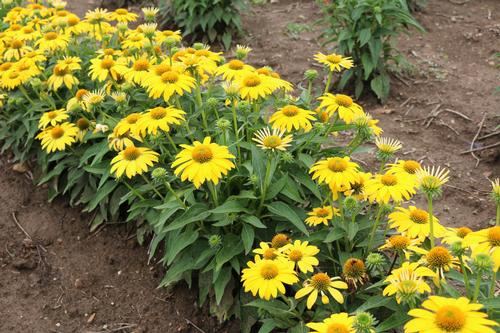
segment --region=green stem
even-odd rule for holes
[[[263,184],[262,185],[260,202],[257,211],[257,215],[260,215],[265,199],[269,183],[270,174],[272,161],[273,157],[274,156],[270,155],[267,160],[266,167],[266,172]]]
[[[366,249],[366,254],[368,254],[371,250],[372,243],[376,232],[376,230],[379,224],[382,211],[382,206],[380,205],[378,210],[377,213],[375,222],[370,233],[370,235],[367,248]]]
[[[166,135],[168,140],[173,148],[175,153],[177,153],[177,147],[175,143],[172,138],[168,132],[166,132]]]
[[[212,197],[215,207],[219,206],[217,193],[216,188],[215,188],[213,183],[209,181],[208,180],[207,185],[208,187]]]
[[[123,184],[125,184],[125,185],[131,192],[142,200],[145,200],[145,198],[135,189],[124,180],[123,179]]]
[[[466,292],[466,296],[469,297],[470,293],[470,284],[468,274],[467,272],[464,264],[462,255],[460,255],[459,258],[459,260],[462,272],[464,277],[464,281]]]
[[[325,87],[324,94],[328,93],[330,89],[331,81],[332,83],[333,72],[331,71],[329,71],[327,78],[326,86]]]
[[[141,174],[142,177],[148,185],[150,185],[153,191],[163,200],[166,198],[156,189],[156,188],[148,179],[144,174]]]
[[[20,84],[19,89],[23,94],[26,99],[33,105],[35,104],[34,102],[29,96],[27,92],[23,86],[21,85]],[[54,108],[55,110],[55,107]]]
[[[312,84],[313,84],[312,80],[309,80],[308,84],[307,95],[307,106],[310,108],[312,101]]]
[[[173,194],[176,199],[181,205],[184,209],[187,209],[187,207],[181,199],[177,194],[172,188],[170,184],[166,181],[164,181],[165,188],[166,187],[169,191],[169,192]]]
[[[477,303],[476,302],[478,298],[480,289],[481,281],[481,270],[478,270],[476,276],[476,281],[475,288],[472,301],[473,303]]]
[[[500,226],[500,204],[497,205],[496,214],[496,226]]]
[[[428,206],[429,221],[430,229],[430,238],[431,248],[434,248],[435,245],[434,228],[433,211],[433,207],[432,196],[430,195],[427,196]]]
[[[489,291],[489,298],[493,298],[494,297],[494,293],[496,284],[497,271],[494,270],[492,273],[492,279]]]
[[[231,110],[232,108],[233,124],[236,142],[237,149],[238,155],[238,160],[241,161],[241,155],[239,139],[238,127],[237,118],[237,114],[235,104],[236,101],[233,99],[231,102],[232,105]]]

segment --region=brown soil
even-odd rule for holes
[[[199,310],[195,303],[196,293],[182,284],[170,291],[156,289],[162,274],[160,266],[148,265],[146,250],[136,245],[131,234],[124,228],[108,226],[95,234],[88,234],[87,217],[68,207],[64,199],[48,205],[46,190],[34,187],[25,175],[15,174],[6,160],[0,160],[0,311],[3,315],[0,324],[0,332],[110,332],[121,325],[128,326],[123,332],[199,332],[190,322],[206,332],[239,332],[236,326],[220,328],[214,319],[208,318],[206,309]],[[398,138],[405,144],[401,158],[418,158],[425,163],[447,166],[451,169],[452,177],[443,197],[436,205],[438,215],[443,223],[450,226],[468,225],[474,228],[486,226],[495,213],[487,197],[490,179],[500,176],[500,148],[484,150],[477,154],[481,161],[477,168],[475,159],[469,154],[460,155],[468,149],[484,114],[486,119],[480,136],[490,133],[500,121],[498,108],[500,95],[493,95],[494,88],[500,84],[499,73],[493,66],[493,54],[498,51],[500,3],[496,0],[477,0],[458,5],[446,0],[430,0],[425,12],[416,15],[427,30],[426,34],[400,38],[400,48],[417,70],[393,81],[392,97],[383,108],[370,97],[361,102],[380,122],[386,136]],[[254,7],[243,16],[248,35],[242,42],[254,48],[250,61],[257,65],[271,65],[287,79],[297,84],[301,82],[303,70],[313,66],[312,55],[321,48],[316,39],[320,26],[293,39],[287,32],[286,25],[290,22],[310,24],[321,16],[313,1],[281,1]],[[440,110],[451,109],[469,117],[470,121],[454,113],[443,112],[427,127],[415,119],[427,117],[439,104]],[[71,9],[82,15],[89,8],[94,7],[97,1],[74,1],[69,1]],[[475,148],[498,142],[499,135],[476,142]],[[32,238],[27,237],[15,223],[12,213]],[[365,155],[359,155],[364,162],[371,163]]]

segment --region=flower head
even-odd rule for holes
[[[268,121],[272,124],[272,127],[278,129],[282,131],[286,131],[290,132],[293,130],[297,130],[302,129],[307,132],[312,129],[312,123],[315,119],[314,112],[300,108],[296,106],[292,105],[286,105],[273,114]]]
[[[317,299],[318,295],[321,296],[321,300],[323,304],[329,304],[329,298],[328,294],[335,299],[338,303],[342,304],[344,301],[343,295],[336,289],[347,289],[348,285],[337,277],[335,278],[330,278],[327,273],[315,273],[311,278],[304,281],[303,287],[295,293],[295,298],[299,299],[307,295],[309,295],[307,299],[307,308],[311,309],[315,303]]]
[[[359,284],[363,284],[369,280],[368,274],[366,272],[366,268],[364,263],[362,260],[355,258],[351,258],[346,260],[343,266],[343,273],[342,275],[344,279],[349,285],[351,288],[356,289]]]
[[[306,224],[312,226],[316,226],[320,224],[324,224],[324,225],[328,226],[329,222],[333,217],[335,213],[336,216],[340,215],[339,210],[331,206],[323,206],[321,207],[315,207],[312,211],[307,213],[309,217],[306,218],[305,221]]]
[[[394,269],[391,273],[385,280],[385,282],[390,284],[383,290],[383,295],[386,296],[396,295],[396,299],[398,303],[405,302],[405,303],[412,302],[419,294],[423,294],[424,292],[431,293],[431,288],[424,280],[425,277],[434,277],[435,273],[427,267],[423,267],[416,263],[404,262],[400,268]]]
[[[309,245],[308,241],[295,240],[294,242],[284,246],[282,249],[284,257],[295,264],[295,267],[299,269],[302,273],[313,272],[314,269],[313,266],[319,265],[319,260],[314,256],[319,253],[319,249],[313,245]]]
[[[292,142],[293,136],[289,135],[284,136],[284,131],[281,131],[275,128],[271,131],[268,127],[262,129],[255,132],[255,136],[252,140],[258,143],[257,146],[264,150],[270,150],[274,152],[275,150],[284,151],[289,147],[291,142]]]
[[[420,189],[428,196],[435,197],[440,195],[442,191],[442,186],[449,181],[448,173],[449,175],[449,170],[439,167],[439,165],[436,169],[433,165],[433,167],[426,167],[419,169],[416,173],[417,179],[417,183]]]
[[[315,322],[307,323],[306,326],[312,329],[311,333],[355,333],[354,325],[355,317],[353,316],[349,316],[347,313],[343,312],[341,313],[333,314],[321,322]]]
[[[353,67],[353,60],[349,57],[344,57],[340,55],[334,53],[326,55],[322,53],[317,53],[314,57],[315,60],[326,67],[331,71],[335,71],[339,72],[343,69],[349,69]]]
[[[130,145],[118,153],[118,155],[113,158],[111,162],[111,173],[115,173],[118,178],[125,174],[127,178],[131,178],[138,174],[142,174],[148,171],[148,170],[156,161],[157,163],[159,154],[148,148],[142,147],[137,147]]]

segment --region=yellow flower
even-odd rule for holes
[[[269,78],[263,75],[260,75],[254,72],[250,72],[243,75],[237,78],[236,83],[239,88],[239,93],[242,99],[246,99],[250,101],[259,99],[260,98],[265,98],[273,93],[278,87],[273,86]]]
[[[64,123],[51,127],[47,128],[37,135],[37,139],[41,140],[42,149],[44,149],[49,153],[57,150],[62,151],[66,149],[66,146],[70,146],[76,141],[76,137],[78,133],[78,128],[74,124],[70,123]]]
[[[339,210],[333,207],[329,206],[322,206],[324,207],[319,207],[313,208],[312,212],[307,212],[309,217],[305,219],[305,223],[310,226],[316,226],[320,224],[324,224],[324,225],[328,226],[329,222],[333,217],[333,215],[339,216],[340,215]]]
[[[223,175],[227,175],[228,171],[236,167],[230,159],[236,158],[229,152],[228,147],[212,143],[210,137],[206,137],[203,142],[195,141],[192,146],[184,144],[180,146],[184,149],[176,156],[176,160],[172,164],[172,168],[175,168],[174,174],[180,176],[182,181],[188,180],[192,182],[197,189],[206,181],[212,181],[216,186]]]
[[[274,128],[272,133],[268,127],[262,129],[255,132],[255,137],[251,139],[259,144],[256,145],[264,150],[272,150],[273,152],[276,150],[285,151],[287,147],[289,147],[293,139],[292,135],[287,135],[283,138],[284,132]]]
[[[390,138],[383,137],[381,138],[377,138],[375,139],[375,143],[380,153],[385,154],[394,154],[394,153],[402,148],[402,144],[399,140]]]
[[[287,234],[279,233],[274,236],[273,237],[271,241],[271,246],[276,249],[279,249],[292,242],[291,241],[291,240]]]
[[[272,124],[272,127],[278,129],[282,131],[287,131],[291,133],[292,129],[297,130],[302,129],[307,132],[311,130],[312,126],[311,121],[315,121],[314,112],[297,107],[293,105],[286,105],[273,114],[268,121]]]
[[[388,170],[389,172],[397,174],[408,177],[412,182],[416,182],[417,178],[416,174],[418,170],[422,169],[421,168],[421,164],[419,162],[412,160],[400,160],[393,164],[388,164]]]
[[[278,257],[282,257],[283,259],[282,252],[282,248],[284,247],[279,248],[275,248],[270,246],[268,243],[264,242],[260,242],[259,247],[260,245],[260,247],[253,250],[252,252],[261,255],[263,259],[270,260],[274,260],[278,258]]]
[[[307,323],[306,326],[312,329],[311,333],[355,333],[354,323],[355,317],[353,316],[349,316],[347,313],[343,312],[341,313],[333,314],[321,322],[315,322]]]
[[[358,284],[363,284],[369,280],[368,274],[366,272],[366,267],[363,261],[359,259],[355,258],[350,258],[345,261],[343,267],[343,271],[342,276],[347,283],[354,289],[356,289]]]
[[[342,304],[344,302],[344,298],[342,294],[336,289],[347,289],[348,285],[337,277],[335,278],[331,278],[325,273],[315,273],[311,278],[304,281],[303,286],[295,295],[295,299],[299,299],[307,295],[309,295],[307,299],[307,308],[311,309],[317,300],[318,294],[321,296],[321,300],[323,304],[329,304],[328,292],[338,303]]]
[[[123,22],[133,22],[137,20],[138,15],[134,13],[129,12],[127,9],[123,8],[118,8],[120,9],[117,9],[113,12],[109,14],[108,18],[112,21]]]
[[[26,43],[21,39],[12,39],[5,50],[3,52],[3,58],[8,61],[13,60],[18,60],[24,57],[24,55],[28,53],[33,50],[28,46],[24,44]]]
[[[128,132],[124,134],[120,135],[117,134],[115,130],[112,133],[108,135],[108,145],[109,149],[112,149],[116,151],[120,151],[125,149],[125,148],[130,146],[134,146],[134,143],[132,139],[142,142],[142,139],[139,137],[137,137],[132,134]]]
[[[417,183],[424,193],[433,193],[440,190],[443,185],[448,182],[449,178],[449,170],[439,167],[439,165],[436,169],[433,165],[433,167],[426,167],[419,169],[416,173],[417,179]]]
[[[239,78],[245,75],[252,73],[256,69],[240,60],[234,59],[218,67],[215,74],[217,75],[221,75],[224,80],[231,81]]]
[[[411,238],[404,234],[400,235],[392,235],[386,240],[385,244],[379,247],[379,250],[392,249],[397,253],[404,253],[406,259],[408,260],[411,256],[412,252],[411,251],[414,247],[418,246],[422,241],[416,238]]]
[[[156,43],[161,44],[165,42],[168,38],[177,42],[179,42],[182,40],[181,31],[179,30],[175,31],[169,30],[165,30],[163,31],[157,31],[156,34],[155,39]]]
[[[286,91],[292,91],[293,89],[293,85],[289,82],[280,78],[280,75],[276,72],[272,71],[269,67],[263,67],[256,70],[256,73],[261,75],[262,76],[267,77],[267,79],[273,88],[274,89],[282,89]]]
[[[121,45],[123,49],[140,49],[144,47],[149,41],[145,36],[144,34],[136,31],[131,31],[125,40],[122,41]]]
[[[490,255],[493,260],[494,264],[494,271],[498,271],[500,264],[500,226],[494,226],[479,231],[470,233],[465,236],[465,243],[471,246],[473,256],[479,253],[484,253]]]
[[[500,207],[500,178],[497,178],[493,181],[491,181],[491,188],[492,186],[491,193],[491,197],[498,207],[499,205]],[[500,216],[500,212],[496,214],[499,216]],[[497,226],[498,224],[498,219],[497,221]],[[496,208],[499,209],[500,209],[500,208]]]
[[[47,112],[46,112],[41,116],[38,127],[41,129],[44,129],[49,126],[54,126],[58,124],[63,122],[69,118],[69,116],[65,109],[57,109],[59,110],[55,110]]]
[[[117,72],[124,77],[127,81],[135,83],[140,85],[143,81],[149,74],[149,70],[152,66],[151,62],[145,57],[141,57],[134,60],[134,61],[131,67],[126,66],[126,64],[121,64],[116,67]]]
[[[137,123],[136,129],[138,133],[142,136],[144,136],[148,133],[153,135],[157,135],[159,129],[165,132],[169,132],[172,124],[178,125],[185,120],[184,118],[185,112],[170,106],[171,107],[158,107],[150,109],[145,113],[141,116]]]
[[[148,75],[143,79],[142,84],[147,90],[150,97],[155,99],[162,97],[167,103],[174,94],[181,96],[186,92],[191,92],[197,81],[186,72],[172,68],[167,65],[163,65],[155,67],[155,75]]]
[[[272,260],[261,259],[257,254],[254,261],[249,261],[247,264],[248,267],[242,270],[242,277],[241,279],[245,292],[249,291],[255,296],[258,294],[261,299],[269,300],[278,296],[278,292],[284,295],[285,291],[285,284],[292,285],[299,281],[294,270],[294,263],[284,259]]]
[[[137,128],[137,126],[138,122],[142,116],[142,114],[138,113],[131,113],[117,123],[114,129],[114,131],[118,136],[123,135],[127,133],[131,133],[134,134],[138,133]]]
[[[145,147],[136,147],[132,145],[121,151],[112,159],[110,172],[115,173],[118,178],[125,174],[129,178],[131,178],[137,174],[141,174],[148,171],[148,168],[152,166],[154,162],[158,162],[158,158],[159,154]]]
[[[91,65],[90,68],[90,76],[92,80],[96,80],[102,82],[110,78],[116,81],[119,79],[119,72],[117,71],[117,67],[125,64],[125,60],[121,58],[114,60],[111,56],[107,56],[103,58],[95,58],[90,60]]]
[[[59,68],[63,70],[73,71],[82,69],[81,68],[81,59],[77,57],[72,57],[64,56],[64,58],[60,60],[57,61],[57,65],[59,65]]]
[[[84,138],[86,134],[91,128],[92,125],[89,120],[83,117],[82,117],[78,119],[75,124],[78,129],[78,132],[76,136],[77,141],[82,142],[84,141]]]
[[[390,284],[383,290],[383,296],[391,296],[395,294],[397,302],[412,300],[419,294],[430,293],[432,288],[424,281],[423,277],[434,277],[435,273],[428,268],[422,267],[417,263],[404,262],[400,268],[393,269],[390,275],[385,280],[385,282]]]
[[[394,173],[388,172],[382,175],[378,174],[368,181],[365,186],[365,192],[370,202],[389,203],[391,200],[397,203],[407,200],[415,193],[414,184],[406,178]]]
[[[295,240],[292,244],[287,245],[282,248],[283,254],[288,260],[294,263],[296,268],[298,268],[301,272],[305,273],[314,271],[313,265],[314,266],[320,265],[318,259],[314,256],[319,253],[319,249],[315,246],[311,245],[306,241]]]
[[[416,317],[405,324],[404,329],[404,333],[425,333],[429,332],[436,333],[493,333],[496,331],[489,326],[498,326],[497,322],[488,319],[487,313],[477,311],[484,306],[476,303],[470,303],[469,299],[462,297],[457,299],[438,296],[431,296],[426,300],[422,304],[423,309],[413,309],[408,312],[409,316]]]
[[[38,46],[39,50],[44,51],[48,50],[53,51],[61,49],[66,49],[69,42],[69,36],[65,34],[60,34],[53,31],[45,33],[43,37],[36,42],[35,45]]]
[[[441,241],[446,244],[451,245],[452,245],[459,242],[462,243],[462,247],[467,247],[467,244],[463,241],[465,241],[465,238],[468,234],[473,232],[470,228],[466,227],[462,227],[458,228],[447,228],[447,234],[443,237]]]
[[[332,188],[339,189],[349,189],[351,184],[355,183],[357,179],[357,172],[359,168],[358,164],[350,161],[350,157],[330,157],[316,162],[310,169],[309,173],[312,173],[312,179],[317,180],[319,184],[326,183]]]
[[[338,199],[338,194],[339,190],[343,192],[345,196],[352,196],[358,200],[366,200],[365,186],[368,181],[372,176],[371,173],[357,172],[356,174],[356,178],[354,182],[350,184],[350,188],[342,188],[340,189],[333,187],[330,188],[332,192],[334,201]]]
[[[409,206],[408,209],[401,207],[396,207],[396,211],[388,215],[388,217],[391,228],[396,228],[398,232],[407,234],[411,238],[419,238],[422,242],[425,238],[430,236],[430,230],[429,215],[427,211],[418,208],[414,206]],[[445,236],[447,233],[446,229],[440,224],[437,217],[433,215],[434,236],[438,238]]]
[[[65,68],[59,64],[56,64],[53,69],[53,74],[48,78],[47,83],[50,88],[55,91],[59,89],[63,84],[69,89],[76,85],[78,85],[79,81],[72,73],[67,67]]]
[[[417,247],[413,247],[412,250],[417,253],[422,255],[421,259],[419,262],[423,264],[428,267],[436,273],[434,280],[435,284],[439,285],[440,281],[445,279],[444,274],[452,269],[459,269],[460,267],[458,258],[454,257],[451,253],[446,247],[440,246],[436,246],[428,250]]]
[[[330,93],[325,94],[325,95],[318,98],[321,102],[319,106],[320,109],[324,109],[328,113],[330,117],[334,115],[335,112],[337,112],[340,119],[342,119],[346,124],[350,124],[357,118],[361,116],[365,115],[362,107],[358,104],[353,101],[351,97],[341,94],[334,95]]]
[[[343,69],[349,69],[353,67],[353,60],[349,57],[343,57],[334,53],[326,55],[322,53],[317,53],[314,57],[315,60],[321,64],[322,64],[329,68],[330,71],[336,71],[340,72]]]
[[[89,10],[85,15],[85,19],[90,23],[94,25],[97,25],[104,22],[109,20],[109,16],[110,14],[106,9],[98,8],[94,9],[96,10]]]
[[[80,104],[86,111],[91,112],[93,107],[103,102],[105,97],[105,92],[102,90],[95,90],[91,92],[89,92],[83,89],[82,89],[77,92],[77,96],[76,97],[78,102],[78,96],[79,92],[84,94],[82,95],[81,96],[81,102]]]

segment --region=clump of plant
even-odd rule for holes
[[[151,261],[158,257],[167,270],[159,285],[166,287],[183,280],[191,287],[196,282],[200,304],[209,303],[212,313],[222,320],[239,317],[242,332],[250,332],[253,325],[263,333],[276,329],[291,332],[382,332],[397,328],[409,333],[426,331],[429,321],[433,332],[491,332],[499,311],[494,292],[499,260],[499,225],[477,231],[443,226],[433,207],[448,179],[448,170],[421,165],[418,161],[394,159],[402,145],[398,140],[381,137],[382,131],[376,120],[348,95],[328,92],[335,74],[356,66],[350,58],[335,54],[316,54],[316,60],[327,67],[327,84],[316,89],[319,72],[310,69],[305,74],[306,88],[298,91],[269,67],[256,68],[247,62],[248,47],[237,47],[234,58],[226,59],[203,44],[184,45],[179,31],[157,30],[157,8],[143,8],[145,23],[132,30],[127,26],[139,17],[123,8],[110,12],[100,9],[87,12],[84,19],[63,10],[65,3],[53,1],[50,8],[37,3],[11,9],[5,17],[6,28],[0,33],[0,141],[20,159],[35,158],[43,171],[38,183],[48,183],[50,199],[65,193],[72,203],[77,203],[92,214],[92,229],[112,220],[135,225],[139,242],[147,245]],[[380,164],[375,171],[362,163],[356,154],[371,147],[373,141]],[[419,192],[425,197],[426,207],[417,207],[408,202]],[[500,182],[495,181],[492,193],[500,215]]]
[[[350,81],[354,84],[355,97],[359,97],[367,85],[383,103],[387,100],[390,90],[390,65],[399,65],[404,61],[404,57],[398,51],[395,45],[395,40],[401,32],[408,33],[412,27],[422,32],[423,29],[410,13],[404,0],[339,0],[337,1],[317,1],[321,4],[324,14],[323,23],[328,26],[322,34],[326,45],[334,43],[338,53],[350,56],[359,65],[344,73],[338,84],[339,89],[343,89]]]
[[[244,0],[162,0],[160,3],[160,10],[162,18],[162,25],[170,26],[174,25],[183,31],[184,36],[188,36],[191,40],[195,40],[210,43],[221,42],[227,50],[230,47],[235,36],[239,35],[242,31],[240,11],[247,7]]]

